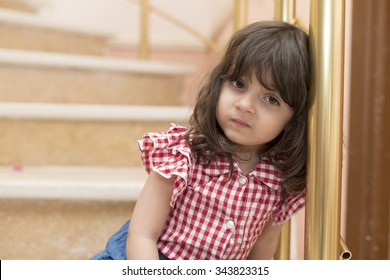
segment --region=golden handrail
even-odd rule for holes
[[[275,2],[274,15],[274,19],[277,20],[288,22],[296,25],[306,32],[306,33],[310,33],[308,29],[305,25],[302,20],[297,17],[296,16],[296,4],[295,0],[276,0]]]
[[[140,43],[139,51],[138,55],[140,59],[149,59],[149,5],[149,0],[143,0],[141,1],[140,2],[140,39],[139,37]]]
[[[301,29],[307,33],[309,33],[309,29],[307,27],[303,22],[303,21],[298,18],[294,18],[291,22],[291,23],[296,25],[301,28]]]
[[[248,5],[248,1],[246,0],[234,0],[233,13],[234,11],[234,31],[236,31],[241,28],[247,24]]]
[[[291,222],[290,220],[286,222],[285,222],[282,227],[280,236],[279,241],[279,243],[274,259],[279,260],[288,260],[291,258],[290,254],[291,248],[290,250],[291,244]]]
[[[291,244],[291,237],[290,239],[291,231],[291,221],[287,221],[283,226],[281,232],[279,240],[279,245],[276,253],[274,258],[280,260],[287,260],[291,258],[290,254]],[[277,20],[287,22],[291,22],[295,17],[295,0],[275,0],[274,16],[274,20]]]
[[[155,13],[169,21],[191,34],[204,44],[211,49],[216,52],[220,52],[222,49],[217,43],[203,35],[190,26],[172,16],[165,12],[151,5],[150,4],[149,9],[149,10]]]
[[[310,7],[310,49],[311,55],[312,89],[313,97],[309,111],[308,132],[308,161],[307,180],[308,184],[307,195],[305,235],[305,259],[339,259],[340,248],[340,227],[342,143],[343,100],[344,38],[344,13],[345,1],[317,0],[311,0]]]
[[[277,20],[281,21],[288,22],[290,23],[295,17],[295,0],[277,0],[275,1],[274,12],[274,19]]]
[[[216,42],[208,38],[193,28],[189,25],[181,21],[160,9],[150,4],[148,0],[126,0],[134,4],[140,5],[141,10],[140,29],[140,44],[139,57],[142,59],[149,57],[148,24],[148,13],[153,12],[163,18],[192,35],[209,48],[215,52],[220,52],[224,49],[219,46]],[[235,19],[242,22],[241,18]],[[243,16],[243,11],[239,14]],[[239,0],[242,1],[248,1],[246,0]],[[241,3],[240,7],[243,7]],[[235,17],[240,17],[238,15]]]

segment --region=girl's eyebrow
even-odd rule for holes
[[[277,95],[277,96],[281,97],[281,95],[279,91],[275,90],[270,90],[266,89],[266,93],[273,94]]]

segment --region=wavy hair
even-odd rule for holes
[[[276,138],[262,146],[258,153],[259,158],[265,158],[269,160],[278,168],[283,179],[283,188],[288,192],[297,192],[305,190],[306,182],[307,117],[310,80],[309,45],[308,35],[296,26],[283,22],[267,21],[250,24],[234,34],[227,47],[225,54],[210,74],[205,84],[201,87],[193,113],[190,119],[190,128],[186,138],[196,158],[205,160],[209,163],[219,157],[225,157],[229,159],[231,167],[231,175],[233,171],[233,156],[238,147],[225,136],[216,119],[216,107],[224,80],[237,80],[244,76],[250,77],[254,75],[260,84],[267,89],[279,92],[282,98],[294,111],[293,116],[282,132]]]

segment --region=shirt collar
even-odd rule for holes
[[[267,159],[260,160],[255,169],[251,172],[246,175],[248,176],[252,176],[266,185],[272,189],[277,190],[281,189],[281,182],[284,180],[278,176],[280,173],[278,169]],[[217,158],[217,160],[212,162],[209,166],[203,165],[203,172],[210,176],[217,176],[230,173],[230,164],[227,158]],[[241,173],[237,163],[234,160],[233,166],[235,172]]]

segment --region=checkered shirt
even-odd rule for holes
[[[187,128],[172,123],[169,131],[162,133],[148,133],[138,142],[143,162],[148,173],[152,170],[167,178],[176,176],[173,193],[170,201],[171,209],[168,219],[158,241],[158,249],[170,259],[246,259],[254,244],[269,219],[273,218],[274,224],[279,224],[288,219],[305,205],[305,197],[304,193],[282,197],[281,179],[277,176],[278,171],[269,161],[261,160],[252,173],[243,174],[235,161],[234,166],[234,172],[232,177],[229,181],[230,166],[226,158],[221,158],[207,166],[194,158],[189,147],[184,138]]]

